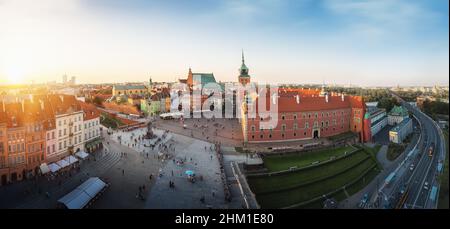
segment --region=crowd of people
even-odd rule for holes
[[[170,132],[165,129],[161,136],[156,136],[152,139],[146,139],[145,130],[141,130],[137,132],[132,132],[126,135],[122,135],[116,136],[120,144],[133,148],[141,154],[144,158],[149,156],[149,150],[153,151],[153,156],[159,160],[171,160],[178,167],[184,167],[185,164],[192,164],[195,168],[198,164],[191,158],[181,158],[175,157],[170,153],[176,151],[176,145],[166,139]],[[230,188],[227,182],[224,167],[223,156],[220,150],[221,144],[220,142],[216,141],[213,145],[205,146],[205,152],[211,152],[210,160],[213,160],[214,153],[216,154],[219,162],[221,180],[223,187],[225,201],[231,202],[231,195]],[[194,183],[199,180],[203,181],[203,176],[191,175],[180,173],[180,177],[186,175],[186,180]],[[136,194],[136,199],[145,200],[144,193],[145,188],[140,185]],[[194,127],[202,130],[202,135],[208,138],[206,131],[209,132],[208,125],[200,126],[194,123]],[[216,128],[211,128],[217,137],[217,132],[226,127],[221,124],[216,123],[211,125]],[[175,190],[175,183],[173,179],[169,179],[168,182],[169,189]],[[163,177],[164,171],[160,168],[156,178],[160,179]],[[212,189],[211,194],[215,199],[217,191]],[[203,194],[200,201],[205,204],[205,195]],[[150,173],[149,177],[150,183],[153,179],[154,175]],[[125,136],[127,141],[123,142],[122,141]],[[174,176],[174,170],[172,170],[172,176]],[[120,157],[125,156],[123,152]],[[169,173],[168,177],[170,177],[170,169]]]

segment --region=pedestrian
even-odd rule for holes
[[[205,197],[203,195],[200,199],[201,203],[204,203],[205,201]]]
[[[173,177],[174,175],[174,173],[172,169],[171,173]]]
[[[122,173],[124,176],[124,169],[122,169]]]

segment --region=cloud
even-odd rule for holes
[[[324,5],[325,9],[329,11],[331,15],[340,18],[344,24],[343,29],[353,30],[354,34],[364,36],[370,38],[380,38],[391,35],[398,35],[412,33],[432,23],[436,22],[439,18],[437,14],[419,4],[419,2],[399,0],[378,0],[374,1],[366,0],[362,1],[340,0],[325,0]]]
[[[290,6],[305,2],[310,0],[298,0],[294,1],[284,0],[228,0],[221,2],[222,6],[219,10],[223,12],[223,16],[230,16],[242,20],[247,20],[258,21],[265,18],[276,18],[280,16],[288,10]]]

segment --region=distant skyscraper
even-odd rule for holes
[[[65,84],[67,83],[67,75],[63,75],[62,79],[62,83]]]
[[[76,83],[76,78],[77,77],[73,76],[72,75],[70,84],[75,85]]]

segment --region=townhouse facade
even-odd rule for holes
[[[100,118],[100,112],[93,105],[80,102],[80,104],[83,111],[83,133],[84,149],[89,152],[92,152],[99,148],[101,143],[101,139]]]
[[[37,95],[6,102],[0,96],[0,185],[4,185],[34,176],[40,174],[40,166],[44,163],[51,163],[62,159],[79,151],[84,151],[86,144],[95,140],[99,140],[100,132],[100,128],[99,112],[91,107],[89,107],[83,102],[76,100],[75,96],[67,95],[55,95]],[[102,143],[96,142],[97,145]]]

